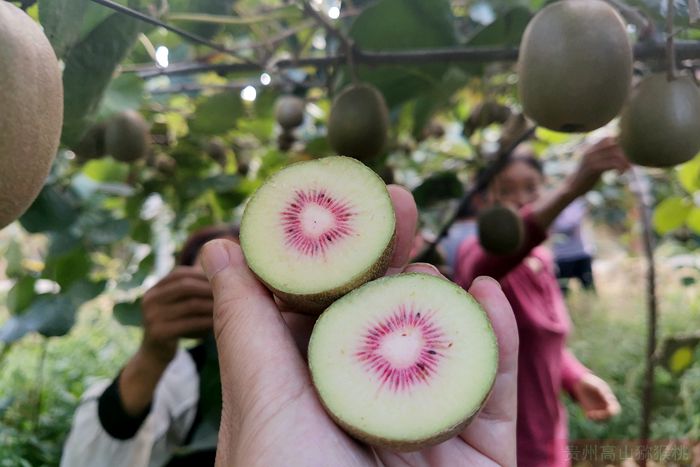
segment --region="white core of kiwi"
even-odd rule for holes
[[[391,250],[395,229],[394,210],[385,184],[374,172],[358,161],[351,158],[336,156],[293,164],[274,175],[256,192],[246,207],[241,225],[240,242],[248,264],[255,274],[274,289],[283,293],[297,295],[321,294],[327,291],[340,288],[364,276]],[[350,215],[344,220],[343,229],[319,251],[312,253],[305,251],[290,243],[289,227],[295,229],[294,235],[298,233],[299,227],[290,227],[286,215],[298,216],[303,222],[303,238],[308,246],[338,225],[334,218],[339,206],[342,213]],[[317,202],[319,193],[323,193],[330,203]],[[298,210],[300,196],[306,199]]]
[[[412,450],[443,441],[463,428],[484,404],[494,382],[498,364],[497,342],[489,320],[480,305],[460,287],[444,279],[424,274],[402,274],[379,279],[366,284],[333,303],[319,318],[314,328],[308,350],[308,358],[313,381],[322,402],[333,419],[353,435],[372,444],[402,450]],[[417,372],[418,362],[430,368],[425,380],[418,378],[402,386],[392,386],[390,382],[400,380],[398,369],[403,367],[404,375]],[[390,370],[391,376],[382,380],[382,372],[372,368],[371,363],[391,361],[397,366]],[[407,319],[394,318],[392,331],[382,326],[401,309],[412,310]],[[425,349],[432,350],[433,361],[428,365]],[[367,346],[368,338],[377,347]]]

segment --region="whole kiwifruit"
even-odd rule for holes
[[[516,253],[522,246],[524,239],[524,228],[522,220],[518,213],[508,207],[502,206],[494,206],[483,210],[479,215],[477,222],[479,239],[479,243],[485,251],[495,255],[511,255]]]
[[[331,108],[328,124],[328,139],[331,146],[338,154],[352,157],[365,161],[380,155],[387,142],[389,124],[387,107],[382,94],[373,86],[366,84],[350,85],[335,98]]]
[[[37,196],[44,184],[57,150],[63,121],[63,89],[59,64],[51,45],[39,25],[24,12],[11,3],[2,1],[0,5],[0,229],[24,213]]]
[[[620,143],[628,159],[635,164],[652,167],[667,167],[677,165],[692,159],[700,150],[700,91],[690,76],[681,76],[669,82],[665,73],[657,73],[644,78],[632,92],[620,119]]]
[[[381,276],[387,269],[394,249],[396,220],[392,203],[385,185],[378,175],[359,161],[348,157],[331,156],[314,160],[295,163],[276,173],[257,190],[247,205],[241,222],[240,243],[250,269],[281,299],[289,305],[304,312],[318,313],[344,294],[366,282]]]
[[[221,166],[225,168],[227,161],[227,150],[225,142],[220,138],[216,137],[209,140],[206,145],[206,151],[207,155]]]
[[[283,129],[290,130],[297,127],[303,123],[304,115],[304,100],[294,95],[285,95],[278,98],[275,105],[275,112],[276,120]]]
[[[106,123],[98,123],[89,128],[78,144],[73,149],[79,161],[85,161],[102,157],[106,154],[105,149],[105,139]]]
[[[542,126],[555,131],[570,132],[586,132],[604,126],[620,112],[631,87],[633,55],[624,22],[616,10],[602,0],[561,0],[547,6],[537,13],[527,26],[521,41],[518,66],[520,98],[525,114]]]
[[[149,125],[145,120],[138,112],[131,110],[127,110],[116,115],[108,121],[105,133],[105,147],[107,154],[111,155],[114,159],[125,162],[131,162],[143,158],[147,155],[149,143]]]

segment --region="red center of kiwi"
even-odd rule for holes
[[[356,355],[365,368],[380,381],[380,388],[386,387],[395,392],[407,390],[418,384],[429,384],[429,377],[436,373],[440,358],[444,356],[443,351],[452,345],[446,342],[444,334],[432,319],[432,312],[421,312],[402,304],[394,313],[383,321],[369,328]]]
[[[282,224],[286,238],[286,244],[301,253],[310,256],[323,255],[330,245],[352,234],[351,218],[355,215],[347,202],[340,201],[327,194],[325,190],[312,190],[296,190],[294,200],[281,212]]]

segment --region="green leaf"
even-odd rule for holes
[[[128,110],[134,110],[139,108],[143,100],[144,92],[144,81],[135,74],[123,74],[112,80],[106,90],[97,117],[99,119],[108,117],[113,114]]]
[[[58,283],[64,290],[78,280],[88,277],[92,264],[88,252],[81,244],[79,246],[65,253],[59,254],[55,256],[49,256],[46,260],[45,270],[42,273],[42,278],[50,279]]]
[[[140,299],[133,302],[124,302],[115,304],[113,308],[113,316],[119,323],[125,326],[140,326],[142,322],[141,303]]]
[[[467,40],[466,45],[470,47],[500,46],[501,47],[515,47],[519,45],[522,35],[530,20],[531,14],[527,8],[521,7],[515,7],[499,17],[491,23],[483,27],[477,31]],[[481,73],[485,65],[482,63],[464,63],[461,68],[468,72],[476,74]]]
[[[422,0],[382,0],[372,6],[365,9],[355,20],[350,30],[350,35],[361,49],[367,51],[385,51],[425,48],[450,47],[457,45],[453,24],[453,19],[449,2],[445,0],[426,2]],[[437,84],[447,69],[447,64],[381,66],[371,68],[359,67],[359,78],[376,86],[383,94],[390,108],[409,100],[429,87]],[[343,85],[349,82],[346,75]]]
[[[88,162],[83,166],[82,171],[85,175],[93,180],[100,182],[115,182],[122,183],[126,181],[129,173],[129,166],[124,163],[118,162],[110,158],[106,158],[104,159],[92,160]]]
[[[22,261],[24,256],[22,251],[21,244],[16,240],[11,240],[8,245],[4,255],[4,259],[6,264],[5,269],[5,274],[10,278],[21,278],[24,273],[24,268],[22,265]]]
[[[116,242],[127,236],[130,230],[130,222],[126,219],[105,219],[88,229],[85,233],[87,238],[92,245],[108,245]]]
[[[476,31],[466,42],[469,47],[500,45],[506,47],[514,47],[519,45],[523,34],[531,18],[531,14],[528,8],[520,6],[508,11],[489,24]]]
[[[79,40],[80,34],[80,27],[82,23],[86,8],[89,2],[88,0],[39,0],[39,16],[42,26],[47,37],[51,43],[57,56],[61,58],[72,45]]]
[[[27,310],[24,314],[11,317],[0,329],[0,340],[8,344],[15,342],[31,332],[38,332],[46,336],[61,336],[70,331],[75,321],[75,309],[70,299],[66,296],[50,294],[46,294],[38,297]]]
[[[36,278],[29,276],[24,276],[18,280],[8,293],[6,304],[11,314],[16,315],[20,314],[29,306],[36,295],[34,288],[36,282]]]
[[[434,174],[427,178],[423,183],[413,190],[413,194],[416,202],[419,208],[425,208],[436,202],[451,199],[459,198],[463,193],[463,188],[462,184],[453,171],[445,171]]]
[[[207,135],[221,134],[231,129],[235,126],[236,119],[244,115],[244,108],[239,93],[233,92],[224,92],[207,97],[200,102],[195,111],[193,119],[190,123],[190,129],[195,132]]]
[[[185,11],[195,13],[204,13],[212,15],[227,15],[232,13],[233,0],[170,0],[170,11],[174,12],[179,11]],[[217,24],[199,23],[193,24],[184,24],[180,25],[183,29],[207,39],[214,37],[221,29],[221,25]]]
[[[82,279],[84,280],[79,280],[73,283],[65,294],[72,302],[75,306],[77,308],[84,303],[93,299],[99,295],[104,291],[106,285],[106,281],[93,282],[88,280]]]
[[[45,232],[49,231],[64,230],[71,226],[78,216],[79,211],[74,199],[68,191],[61,191],[55,186],[49,185],[45,185],[38,196],[30,207],[20,218],[20,222],[24,229],[31,233]]]
[[[654,229],[661,235],[665,234],[681,227],[684,225],[692,207],[687,199],[679,197],[670,197],[658,204],[655,208],[652,221]]]
[[[692,194],[700,190],[700,154],[692,160],[681,165],[676,169],[679,182],[688,193]]]
[[[12,317],[0,327],[0,340],[8,344],[15,342],[29,333],[36,332],[46,337],[53,337],[62,336],[68,333],[75,323],[75,313],[82,304],[100,294],[104,289],[106,282],[92,283],[86,280],[82,280],[75,283],[64,293],[59,295],[53,294],[46,294],[38,296],[26,310],[23,314]]]
[[[120,13],[114,13],[104,20],[70,50],[66,57],[63,76],[64,92],[64,120],[62,138],[64,144],[71,147],[77,144],[84,132],[93,120],[105,91],[109,84],[118,64],[124,59],[144,27],[143,23]]]
[[[225,193],[234,190],[240,182],[241,177],[237,175],[218,175],[202,179],[194,179],[184,187],[184,193],[187,198],[196,198],[210,189],[216,193]]]
[[[214,338],[211,334],[202,343],[206,356],[204,364],[200,373],[200,400],[199,404],[201,423],[195,430],[190,443],[183,447],[181,454],[206,449],[211,449],[216,447],[221,414],[222,400],[220,373],[218,358]]]
[[[700,207],[695,206],[691,210],[688,215],[686,221],[688,227],[694,232],[700,236]]]

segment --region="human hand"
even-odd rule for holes
[[[460,435],[437,446],[413,453],[395,453],[382,449],[375,450],[353,439],[336,426],[323,409],[313,387],[303,355],[310,328],[300,315],[284,315],[270,293],[248,268],[239,246],[224,240],[214,240],[203,248],[202,261],[214,292],[214,327],[221,371],[223,406],[216,465],[327,465],[332,461],[334,465],[373,465],[376,456],[387,466],[415,463],[437,465],[515,465],[515,432],[518,335],[513,313],[497,282],[490,279],[477,279],[469,290],[487,311],[497,337],[500,351],[499,370],[490,398],[480,413]],[[397,187],[389,187],[397,217],[397,243],[389,274],[405,271],[438,274],[433,266],[422,264],[406,265],[414,236],[417,214],[411,194]]]
[[[621,173],[632,167],[615,139],[611,137],[606,137],[585,149],[583,155],[581,162],[576,172],[569,177],[568,182],[568,186],[574,198],[583,195],[592,189],[600,179],[603,173],[609,170],[616,170]]]
[[[199,336],[213,328],[213,300],[211,287],[204,273],[197,267],[179,266],[145,293],[142,300],[144,334],[141,348],[141,352],[156,360],[163,362],[170,362],[176,353],[179,338]]]
[[[608,384],[603,380],[597,376],[591,373],[586,373],[578,383],[573,387],[573,395],[589,419],[597,421],[602,421],[620,413],[621,408],[619,403]]]

